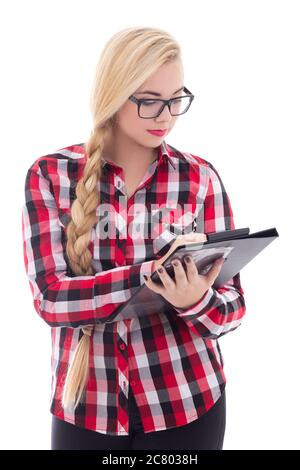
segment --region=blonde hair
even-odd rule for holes
[[[87,160],[84,168],[82,177],[78,182],[76,188],[76,198],[73,202],[71,209],[71,219],[66,229],[67,242],[66,251],[70,267],[76,275],[95,275],[92,266],[92,255],[88,247],[91,237],[92,229],[98,221],[96,210],[100,202],[100,195],[97,185],[101,178],[101,159],[105,138],[115,123],[116,114],[119,109],[143,82],[162,65],[172,60],[181,58],[180,47],[174,38],[167,32],[159,28],[147,27],[130,27],[117,32],[108,40],[98,61],[91,96],[90,105],[93,118],[93,129],[89,138],[84,145]],[[76,408],[82,397],[88,376],[90,339],[94,329],[94,325],[89,325],[81,328],[83,333],[75,351],[66,376],[62,397],[61,404],[64,409]]]

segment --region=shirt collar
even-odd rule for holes
[[[175,170],[176,167],[173,160],[173,152],[165,141],[164,139],[162,143],[159,147],[159,152],[158,161],[160,158],[164,158],[169,161],[169,162]]]

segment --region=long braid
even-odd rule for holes
[[[78,182],[76,188],[76,198],[73,203],[71,209],[71,219],[66,229],[67,239],[66,250],[70,266],[73,272],[78,275],[95,275],[92,265],[92,255],[88,247],[91,237],[92,229],[98,220],[96,210],[100,201],[100,196],[97,186],[97,182],[100,181],[102,172],[101,165],[101,157],[104,145],[104,139],[107,132],[108,128],[103,127],[96,130],[85,145],[85,149],[87,157],[87,161],[85,165],[82,178]],[[89,325],[81,328],[84,333],[76,347],[75,351],[66,376],[61,403],[64,409],[68,408],[76,408],[81,398],[87,381],[88,375],[90,339],[94,331],[94,325]]]

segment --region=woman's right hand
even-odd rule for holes
[[[178,235],[168,251],[164,256],[157,260],[155,260],[154,266],[154,270],[157,270],[159,266],[163,264],[164,262],[177,247],[179,245],[184,244],[188,244],[198,242],[203,242],[207,241],[207,238],[205,233],[201,233],[191,232],[190,233],[181,235]]]

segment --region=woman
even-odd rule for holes
[[[135,27],[119,31],[108,41],[98,62],[91,100],[94,127],[87,142],[66,147],[36,159],[28,170],[25,187],[25,202],[22,216],[24,259],[37,313],[52,329],[52,380],[50,406],[52,417],[51,449],[222,449],[225,430],[225,378],[218,338],[239,326],[245,312],[245,303],[239,273],[219,289],[212,286],[222,266],[218,259],[206,275],[199,275],[193,261],[174,264],[175,278],[170,277],[161,265],[178,241],[205,240],[205,233],[234,228],[232,208],[221,178],[211,163],[196,155],[178,150],[165,142],[164,138],[172,129],[178,117],[190,108],[194,95],[185,87],[180,47],[173,37],[162,29]],[[109,317],[143,282],[173,305],[172,317],[156,312],[148,316],[109,323]],[[157,285],[149,277],[156,268],[163,284]],[[192,231],[196,220],[197,232]]]

